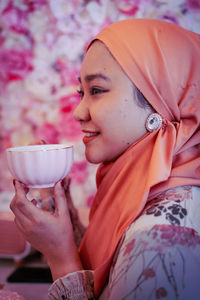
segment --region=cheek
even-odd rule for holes
[[[132,114],[130,112],[130,107],[127,107],[126,102],[125,105],[119,104],[119,103],[116,98],[115,104],[110,101],[110,103],[111,104],[98,107],[96,111],[94,113],[93,118],[97,123],[99,127],[103,132],[106,136],[112,134],[113,139],[118,137],[120,133],[122,136],[123,134],[123,130],[128,128],[127,127],[127,123],[130,127],[129,123],[131,123]]]
[[[113,117],[114,113],[112,107],[111,109],[109,105],[105,105],[105,103],[100,102],[98,103],[97,103],[91,107],[90,112],[91,118],[93,122],[94,122],[96,126],[98,126],[100,130],[106,127],[110,124],[111,125],[113,121]]]
[[[126,136],[134,134],[134,121],[135,117],[134,110],[133,99],[129,99],[116,97],[113,97],[109,99],[103,99],[107,101],[96,103],[91,108],[90,112],[92,120],[97,127],[103,134],[104,138],[108,138],[110,140],[116,141],[117,143],[124,142],[126,143]],[[120,140],[115,139],[121,139]]]

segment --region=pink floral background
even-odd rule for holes
[[[109,23],[128,18],[148,18],[161,19],[176,23],[188,29],[200,33],[200,0],[159,0],[38,0],[0,0],[0,7],[0,129],[0,203],[10,203],[13,193],[12,178],[7,168],[5,156],[5,149],[9,147],[30,144],[42,139],[50,143],[66,143],[74,145],[75,153],[75,160],[71,171],[72,181],[71,187],[72,195],[76,205],[80,207],[90,207],[96,189],[95,184],[96,167],[86,162],[84,155],[84,149],[79,125],[73,119],[73,111],[79,100],[76,91],[78,87],[77,78],[86,46],[90,39]]]

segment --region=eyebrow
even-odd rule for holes
[[[96,73],[94,74],[86,75],[85,77],[85,81],[88,82],[90,82],[94,80],[99,78],[104,80],[106,81],[110,81],[110,78],[109,78],[103,74],[101,73]],[[81,84],[81,79],[82,78],[78,77],[78,80]]]

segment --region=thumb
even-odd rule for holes
[[[54,192],[55,204],[56,210],[59,216],[60,215],[66,215],[66,212],[68,212],[67,199],[66,201],[65,193],[61,185],[61,181],[57,182],[54,188]]]

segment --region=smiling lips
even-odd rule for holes
[[[83,143],[86,144],[88,143],[95,138],[101,133],[97,132],[92,132],[82,131],[86,134],[85,135],[83,138]]]

